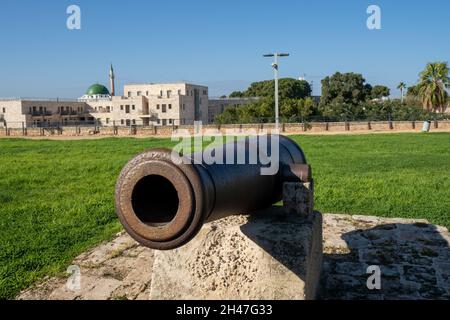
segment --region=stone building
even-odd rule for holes
[[[124,86],[124,96],[115,96],[115,77],[112,65],[109,73],[111,91],[101,84],[95,84],[89,87],[85,94],[77,100],[43,99],[0,99],[0,124],[13,128],[38,126],[36,127],[72,125],[95,124],[104,126],[155,125],[190,125],[197,121],[208,123],[208,87],[186,83],[144,84],[129,84]]]

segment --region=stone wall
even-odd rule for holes
[[[0,124],[0,136],[9,136],[13,137],[28,136],[134,136],[144,137],[149,136],[169,137],[175,132],[187,132],[194,135],[195,127],[190,125],[180,126],[150,126],[146,127],[134,126],[130,127],[116,126],[99,127],[93,126],[68,126],[60,128],[6,128]],[[280,125],[280,132],[286,134],[302,134],[309,133],[313,134],[340,133],[359,133],[382,132],[421,132],[423,125],[423,121],[395,121],[391,122],[335,122],[321,123],[317,122],[311,123],[293,123]],[[255,133],[265,132],[269,132],[275,128],[274,124],[246,124],[242,125],[206,125],[202,127],[202,133],[207,134],[221,133],[224,134],[231,131],[238,132],[249,132],[250,130]],[[450,131],[450,121],[435,121],[431,123],[430,132],[446,132]]]

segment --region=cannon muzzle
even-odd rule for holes
[[[126,231],[137,241],[143,245],[157,250],[167,250],[179,247],[190,241],[199,231],[204,223],[235,214],[249,214],[261,209],[269,207],[282,199],[283,182],[308,182],[311,178],[311,170],[300,147],[292,140],[283,136],[266,136],[267,142],[263,146],[260,142],[260,138],[244,138],[215,148],[215,155],[221,154],[219,158],[223,160],[213,163],[196,161],[198,154],[183,155],[181,163],[173,161],[172,151],[167,149],[156,149],[145,152],[135,157],[123,168],[117,183],[115,195],[115,202],[117,214]],[[275,174],[262,174],[262,169],[269,165],[259,160],[251,163],[250,159],[255,151],[264,152],[277,162],[278,169]],[[239,154],[245,155],[244,165],[239,160]],[[273,148],[275,142],[279,148]]]

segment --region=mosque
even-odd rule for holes
[[[0,124],[6,124],[10,127],[20,127],[64,125],[79,125],[96,123],[101,126],[123,125],[121,126],[138,125],[146,126],[153,125],[190,125],[197,121],[201,121],[206,124],[210,118],[208,114],[209,99],[207,86],[197,85],[184,82],[176,83],[156,83],[128,84],[124,86],[123,95],[116,95],[114,70],[111,64],[109,72],[109,89],[105,86],[98,83],[91,85],[81,97],[75,100],[47,99],[0,99]]]

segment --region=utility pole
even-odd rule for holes
[[[272,64],[272,68],[274,69],[275,89],[275,121],[276,129],[279,129],[279,100],[278,79],[278,75],[279,67],[278,58],[281,57],[287,57],[290,55],[287,53],[274,53],[272,54],[266,54],[262,56],[265,57],[272,57],[274,58],[274,62]]]

